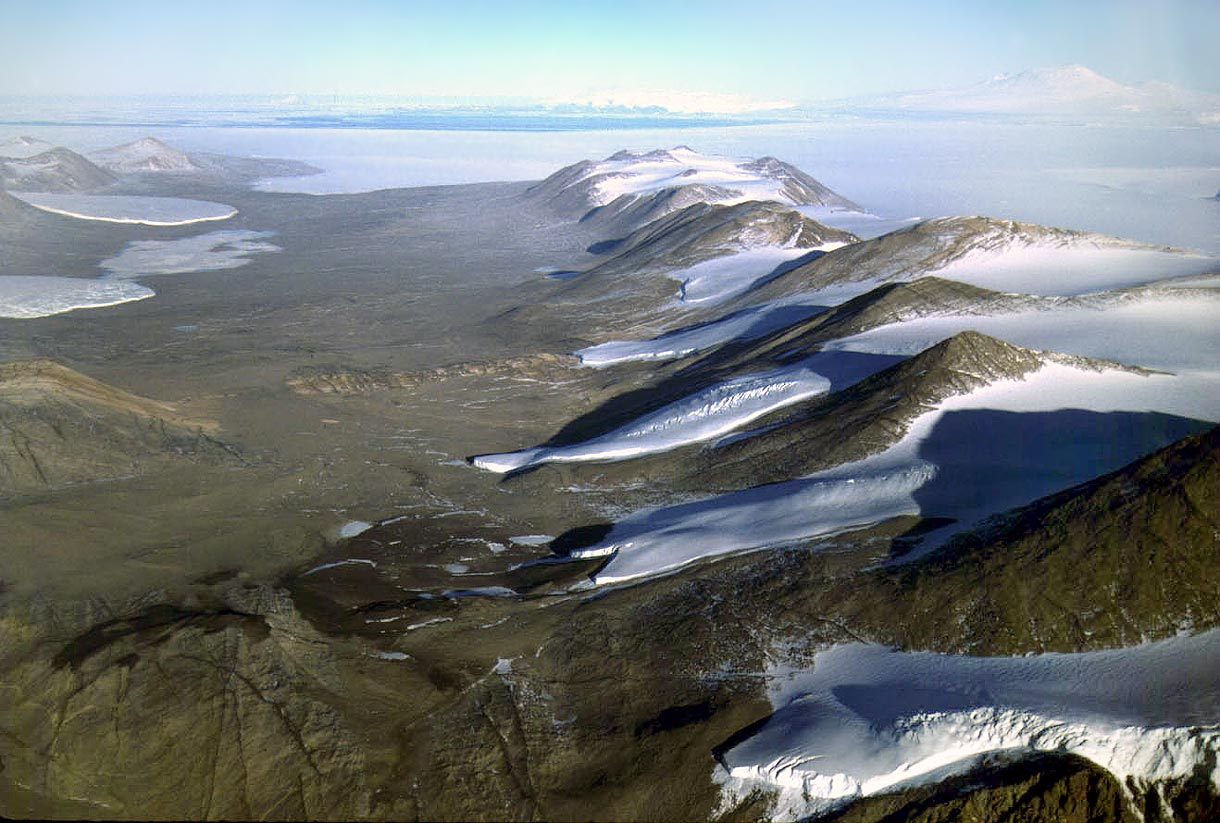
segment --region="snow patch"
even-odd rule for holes
[[[376,569],[376,562],[368,559],[351,558],[324,564],[315,567],[303,573],[302,576],[308,576],[321,571],[348,565],[367,565]]]
[[[1080,239],[1061,243],[1027,242],[1017,239],[1011,242],[972,250],[944,266],[926,273],[997,291],[1045,295],[1077,295],[1137,286],[1168,278],[1200,274],[1220,267],[1220,260],[1211,256],[1164,249],[1142,248],[1094,235],[1086,235]]]
[[[840,243],[830,243],[818,248],[798,248],[774,246],[753,248],[705,261],[688,268],[667,272],[667,276],[681,283],[680,298],[683,303],[691,304],[720,302],[750,289],[754,284],[770,275],[781,265],[818,250],[828,251],[846,244]]]
[[[339,537],[345,539],[355,537],[372,528],[374,524],[364,521],[357,520],[348,522],[341,527],[339,531]]]

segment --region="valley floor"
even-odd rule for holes
[[[319,819],[758,819],[830,814],[863,821],[932,808],[1035,820],[1203,820],[1220,812],[1220,709],[1215,688],[1220,470],[1214,259],[1137,248],[1135,265],[1073,290],[1066,266],[1049,286],[1027,267],[1017,288],[1001,288],[1009,272],[944,248],[999,228],[963,222],[933,226],[949,262],[912,273],[891,269],[893,235],[847,247],[813,240],[730,262],[707,237],[754,237],[765,219],[744,208],[641,240],[620,217],[579,220],[512,182],[308,197],[255,191],[242,183],[147,176],[124,177],[109,194],[190,199],[237,212],[173,212],[210,223],[154,226],[78,219],[65,207],[0,204],[0,301],[52,300],[0,319],[0,815],[11,817]],[[688,281],[634,265],[663,248]],[[57,313],[81,291],[96,308]]]

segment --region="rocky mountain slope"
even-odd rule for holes
[[[123,184],[174,194],[178,185],[223,192],[280,250],[236,272],[168,267],[165,296],[108,325],[105,312],[1,322],[21,330],[12,350],[50,348],[155,397],[196,398],[173,405],[128,393],[45,359],[0,363],[0,493],[11,547],[0,590],[0,812],[3,816],[370,819],[952,819],[1196,821],[1216,816],[1217,689],[1210,675],[1219,625],[1220,449],[1208,279],[1174,280],[1216,264],[1202,255],[991,218],[944,218],[861,243],[793,207],[850,208],[786,163],[709,158],[682,147],[576,164],[537,184],[299,198],[239,190],[237,167],[192,154],[190,174],[131,173]],[[105,233],[163,231],[96,225],[100,261],[117,254]],[[250,462],[233,452],[195,409],[216,417]],[[616,346],[644,356],[596,359]]]
[[[116,174],[155,173],[173,172],[177,173],[198,171],[199,167],[184,153],[153,137],[145,137],[132,142],[95,152],[91,154],[91,159],[98,165]]]
[[[747,201],[730,205],[698,203],[658,218],[621,238],[594,246],[599,259],[582,271],[563,272],[561,285],[535,305],[523,306],[513,319],[518,323],[523,314],[541,315],[559,308],[569,314],[568,323],[586,335],[604,334],[611,329],[638,328],[650,321],[672,324],[675,317],[689,318],[707,310],[698,303],[713,304],[745,290],[830,249],[858,241],[854,235],[822,225],[792,209],[772,202]]]
[[[134,476],[148,472],[167,460],[234,460],[235,453],[207,433],[215,424],[184,418],[167,405],[121,391],[49,360],[0,363],[0,498],[34,494],[58,488]]]
[[[1216,268],[1215,258],[1093,234],[983,217],[935,218],[829,254],[791,271],[750,295],[751,302],[780,299],[856,283],[862,290],[879,283],[911,280],[922,276],[935,275],[1003,291],[1043,294],[1075,294],[1143,283],[1175,273],[1196,273]]]
[[[0,188],[16,191],[45,192],[80,192],[101,188],[115,182],[117,178],[109,172],[99,167],[84,157],[68,149],[57,147],[38,154],[22,158],[0,158]]]
[[[546,203],[569,219],[594,220],[608,227],[638,226],[699,202],[717,203],[768,200],[793,205],[810,205],[858,212],[860,208],[789,164],[770,157],[741,161],[701,154],[681,145],[672,149],[637,153],[622,151],[600,161],[583,161],[563,168],[527,191],[527,197]]]

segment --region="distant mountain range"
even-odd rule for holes
[[[839,101],[834,105],[906,111],[1039,115],[1059,117],[1110,117],[1168,120],[1220,125],[1220,95],[1188,90],[1163,82],[1147,82],[1131,85],[1122,84],[1081,65],[1034,69],[1014,74],[1002,74],[972,85],[948,89],[901,92]]]
[[[1117,119],[1201,125],[1220,125],[1220,94],[1185,89],[1162,81],[1123,84],[1082,65],[1066,65],[998,75],[961,87],[896,91],[877,94],[795,102],[785,99],[753,99],[742,95],[665,89],[632,90],[618,89],[561,98],[498,97],[367,97],[324,95],[263,95],[97,100],[87,103],[31,98],[0,100],[0,118],[10,123],[81,122],[154,127],[207,123],[220,126],[253,125],[302,127],[469,130],[535,130],[550,131],[707,126],[802,120],[842,112],[1002,115],[1044,117],[1073,122]],[[34,146],[0,142],[0,156],[29,156]],[[144,140],[127,148],[138,155]]]

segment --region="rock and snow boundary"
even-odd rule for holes
[[[767,669],[774,715],[752,736],[724,753],[714,775],[728,804],[759,789],[775,795],[774,819],[795,820],[823,814],[849,801],[970,770],[985,755],[1052,751],[1080,755],[1115,775],[1124,786],[1143,793],[1198,776],[1220,786],[1220,724],[1220,683],[1215,676],[1215,663],[1220,657],[1220,631],[1108,651],[1007,658],[988,658],[899,651],[868,644],[838,645],[817,654],[810,668],[792,668],[777,664]]]

